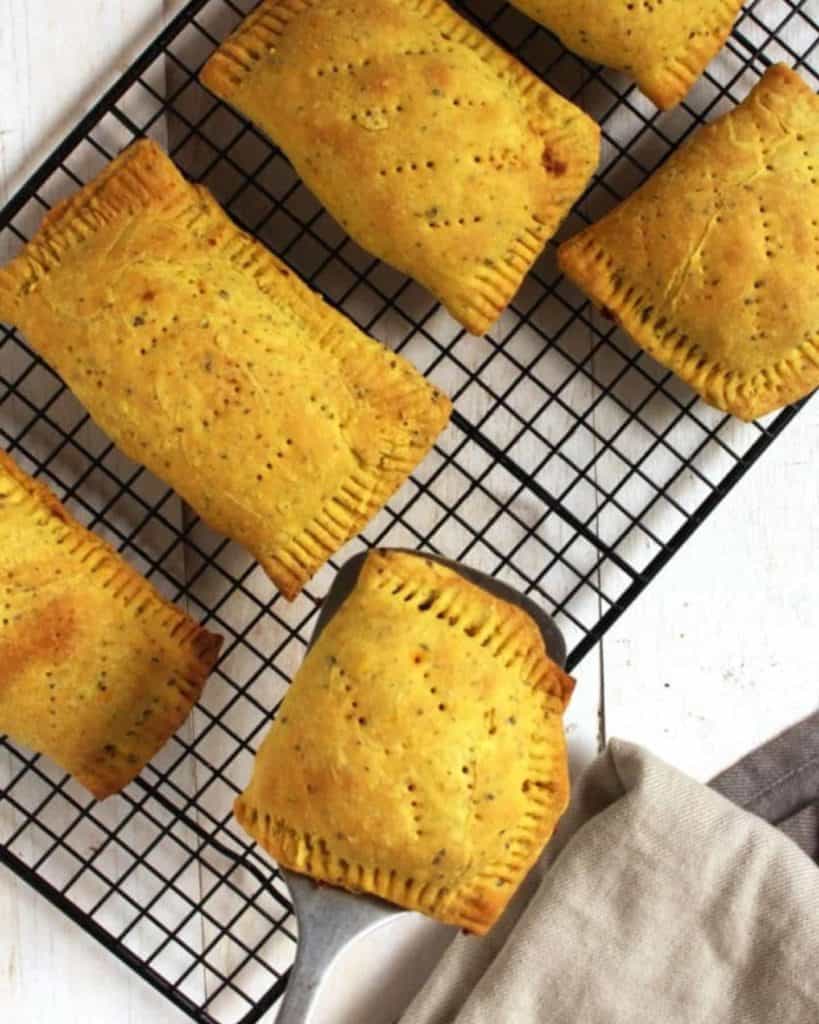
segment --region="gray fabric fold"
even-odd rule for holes
[[[791,839],[759,818],[769,816],[810,850],[815,837],[817,791],[810,750],[819,740],[819,716],[800,725],[792,740],[782,736],[714,780],[713,788],[701,785],[634,745],[614,740],[577,785],[572,812],[555,843],[497,929],[485,941],[459,935],[402,1020],[402,1024],[688,1024],[811,1024],[819,1023],[819,869]],[[717,788],[735,797],[747,810],[729,801]]]
[[[819,713],[816,713],[752,752],[711,781],[711,786],[739,806],[775,825],[796,842],[815,860],[819,862]]]

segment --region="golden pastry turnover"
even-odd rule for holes
[[[119,791],[131,781],[188,717],[218,656],[222,639],[205,631],[180,610],[163,600],[150,584],[124,562],[116,552],[73,520],[53,494],[20,470],[6,453],[0,450],[0,733],[52,759],[100,799]]]
[[[234,805],[238,821],[281,865],[329,884],[377,896],[480,934],[490,928],[541,851],[567,804],[569,787],[562,716],[574,683],[547,655],[539,628],[524,611],[487,593],[452,570],[422,557],[400,552],[373,552],[366,560],[354,588],[310,649],[258,754],[251,784]]]
[[[328,306],[271,253],[238,229],[205,190],[188,184],[158,146],[144,140],[126,151],[99,178],[52,212],[23,253],[0,273],[0,319],[17,324],[124,452],[170,484],[214,528],[247,547],[286,596],[292,599],[327,558],[362,528],[425,455],[449,418],[450,404],[408,362],[381,346]]]
[[[599,128],[583,111],[562,98],[440,0],[264,0],[205,65],[202,82],[262,128],[288,156],[303,179],[357,243],[426,286],[471,333],[484,334],[511,300],[529,269],[587,185],[599,158]]]
[[[590,0],[510,0],[514,5],[557,35],[568,49],[589,60],[624,72],[634,79],[642,91],[661,109],[669,109],[681,102],[712,59],[722,48],[742,7],[743,0]]]
[[[561,268],[600,306],[604,307],[646,351],[680,376],[711,405],[750,421],[804,396],[819,384],[819,98],[790,68],[773,66],[743,103],[726,116],[699,131],[690,142],[674,154],[644,186],[604,218],[560,247]]]

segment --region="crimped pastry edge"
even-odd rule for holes
[[[156,750],[160,749],[186,719],[199,698],[209,675],[218,659],[224,638],[206,630],[179,608],[166,600],[108,544],[88,531],[71,516],[49,488],[26,474],[8,453],[0,448],[0,487],[6,499],[30,508],[33,516],[45,512],[49,518],[40,525],[48,528],[67,555],[94,572],[99,586],[107,591],[134,617],[145,621],[156,620],[158,625],[191,660],[191,670],[183,676],[188,688],[178,691],[184,712],[164,723]],[[144,765],[139,764],[129,778],[123,780],[123,772],[115,770],[107,773],[92,768],[85,772],[71,773],[98,799],[104,799],[125,787]],[[4,477],[11,482],[17,493],[3,489]]]
[[[717,361],[709,359],[700,346],[674,324],[673,319],[641,292],[634,282],[618,273],[616,284],[608,253],[590,239],[583,244],[560,250],[559,261],[562,270],[587,293],[595,304],[611,313],[616,320],[645,351],[675,373],[708,403],[747,422],[752,421],[803,397],[819,385],[819,334],[812,340],[803,342],[772,364],[749,375],[725,368]]]
[[[282,866],[324,882],[356,892],[372,894],[477,934],[485,934],[493,925],[536,860],[569,802],[569,784],[565,737],[560,750],[550,759],[535,749],[539,744],[532,742],[529,751],[529,812],[515,830],[509,832],[511,851],[507,860],[487,865],[452,891],[417,878],[405,877],[385,865],[351,864],[334,852],[332,836],[305,835],[250,800],[247,789],[234,803],[234,813],[241,827]],[[505,668],[517,663],[533,689],[543,696],[545,714],[563,714],[575,682],[547,656],[539,630],[523,610],[494,598],[488,599],[495,614],[502,613],[502,620],[493,622],[491,632],[473,628],[487,606],[487,594],[455,572],[411,553],[376,550],[366,561],[356,586],[371,585],[395,598],[408,613],[414,610],[433,615],[457,616],[451,628],[460,628],[477,643],[491,648],[494,657],[506,657]]]
[[[708,29],[698,35],[685,52],[665,62],[655,74],[635,73],[635,79],[641,91],[661,110],[672,110],[684,99],[701,76],[710,62],[723,49],[745,0],[721,0],[717,16]]]
[[[819,333],[795,346],[784,356],[748,375],[709,358],[699,345],[674,324],[674,317],[656,306],[651,297],[642,294],[640,286],[621,271],[614,272],[614,257],[596,241],[596,229],[606,218],[567,241],[557,250],[560,269],[590,296],[596,305],[609,311],[640,346],[689,385],[708,403],[747,422],[763,416],[803,397],[819,385]],[[819,98],[796,72],[783,63],[769,69],[744,102],[777,87],[796,88],[819,107]]]
[[[0,319],[24,320],[25,295],[35,289],[43,276],[58,268],[67,252],[95,232],[156,204],[191,228],[202,216],[218,216],[222,246],[231,260],[253,277],[261,292],[267,293],[271,278],[288,277],[295,302],[307,307],[315,314],[327,314],[329,323],[318,345],[343,370],[348,367],[360,375],[356,357],[364,338],[405,370],[406,387],[385,391],[382,381],[377,401],[387,408],[399,401],[412,418],[406,427],[396,423],[384,434],[383,472],[364,469],[354,472],[316,515],[277,553],[250,550],[287,600],[294,600],[308,581],[335,551],[360,531],[396,491],[425,456],[448,421],[452,404],[408,361],[361,332],[344,315],[334,311],[273,253],[235,225],[205,188],[188,184],[158,144],[145,138],[129,147],[88,185],[53,209],[47,216],[39,232],[18,257],[0,271]]]

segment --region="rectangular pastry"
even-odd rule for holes
[[[167,602],[112,549],[73,520],[49,490],[23,473],[6,453],[0,450],[0,730],[16,742],[48,756],[101,800],[128,784],[188,717],[217,658],[222,640],[201,628],[183,612]]]
[[[669,109],[681,102],[712,59],[722,49],[744,0],[675,0],[671,2],[631,2],[627,0],[511,0],[514,5],[557,35],[567,48],[587,59],[624,72],[635,79],[641,90],[661,109]]]
[[[376,896],[482,934],[496,921],[551,834],[568,801],[569,782],[562,716],[574,682],[548,657],[539,628],[523,610],[488,593],[453,570],[419,556],[393,551],[370,554],[351,593],[326,625],[306,657],[257,756],[252,781],[235,806],[238,821],[281,865],[326,883]]]
[[[275,257],[231,222],[206,190],[188,184],[157,145],[145,140],[126,151],[99,178],[49,214],[38,234],[17,259],[0,271],[0,318],[18,326],[124,452],[168,482],[215,529],[247,546],[287,597],[292,599],[316,570],[373,516],[425,455],[447,421],[451,404],[407,362],[363,334],[347,319],[330,308]]]
[[[819,384],[819,99],[792,69],[777,65],[770,69],[745,101],[726,116],[699,131],[688,144],[675,153],[645,185],[603,219],[563,245],[558,253],[563,270],[600,306],[606,308],[645,350],[680,376],[709,403],[748,421],[803,397]]]
[[[484,334],[511,300],[526,274],[586,186],[599,160],[599,128],[579,109],[560,96],[439,0],[264,0],[208,62],[201,75],[203,83],[263,129],[287,155],[302,178],[357,243],[426,286],[470,332]]]

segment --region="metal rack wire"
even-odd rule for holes
[[[557,272],[551,246],[496,329],[485,339],[470,338],[417,286],[358,250],[305,190],[280,152],[196,84],[196,69],[252,5],[251,0],[192,0],[58,148],[0,214],[0,256],[9,256],[32,234],[46,209],[87,180],[133,138],[147,133],[165,144],[186,174],[209,185],[237,221],[268,244],[365,329],[403,352],[456,400],[452,426],[413,478],[364,534],[317,576],[298,600],[287,606],[244,552],[209,532],[163,485],[119,454],[21,337],[0,326],[0,429],[5,447],[63,496],[72,512],[117,545],[167,596],[182,603],[228,639],[219,668],[191,722],[123,795],[99,805],[51,764],[0,739],[0,860],[197,1021],[220,1024],[257,1022],[281,997],[297,939],[287,893],[271,863],[251,846],[230,818],[232,798],[248,777],[253,754],[305,646],[318,607],[339,562],[365,545],[390,544],[424,548],[467,561],[533,594],[557,614],[577,664],[795,416],[796,406],[755,425],[741,425],[694,400],[690,392],[597,315]],[[456,6],[603,124],[604,154],[600,172],[560,235],[566,237],[624,197],[700,124],[740,101],[771,61],[786,60],[819,89],[819,21],[808,0],[757,0],[748,4],[724,53],[678,110],[662,115],[621,77],[585,64],[504,2],[471,0]],[[796,49],[807,27],[812,45]]]

